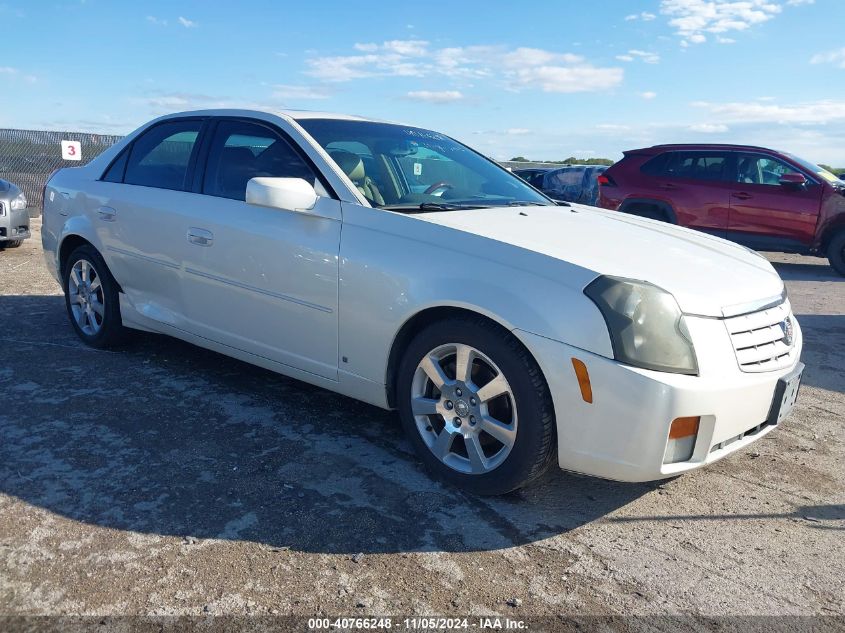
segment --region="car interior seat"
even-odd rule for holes
[[[342,150],[332,150],[329,155],[353,183],[364,197],[372,203],[379,205],[385,204],[384,198],[372,179],[367,176],[362,159],[356,154]]]

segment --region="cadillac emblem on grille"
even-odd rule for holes
[[[794,334],[794,328],[792,320],[790,317],[788,317],[780,324],[783,330],[784,334],[783,342],[788,346],[792,346],[793,342]]]

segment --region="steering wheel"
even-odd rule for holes
[[[442,196],[445,191],[449,189],[453,189],[455,186],[445,181],[440,181],[429,186],[424,192],[424,194],[431,195],[438,195]],[[441,190],[439,194],[435,194],[435,192]]]

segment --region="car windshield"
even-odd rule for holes
[[[363,195],[373,206],[391,210],[416,212],[467,209],[495,206],[550,205],[554,203],[505,169],[467,147],[444,135],[424,129],[392,124],[332,119],[305,119],[298,122],[327,152]]]
[[[792,154],[786,153],[785,155],[800,165],[805,169],[813,173],[829,182],[836,183],[840,180],[838,177],[827,170],[819,166]]]

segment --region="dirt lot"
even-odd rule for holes
[[[845,614],[845,283],[821,260],[772,254],[805,332],[806,377],[798,408],[785,426],[751,447],[707,469],[661,484],[637,485],[608,482],[556,472],[539,486],[503,499],[477,499],[431,481],[411,454],[395,415],[161,336],[141,334],[119,353],[85,349],[70,329],[58,287],[44,270],[38,232],[23,247],[0,254],[0,614],[494,614],[521,616],[552,614]]]

